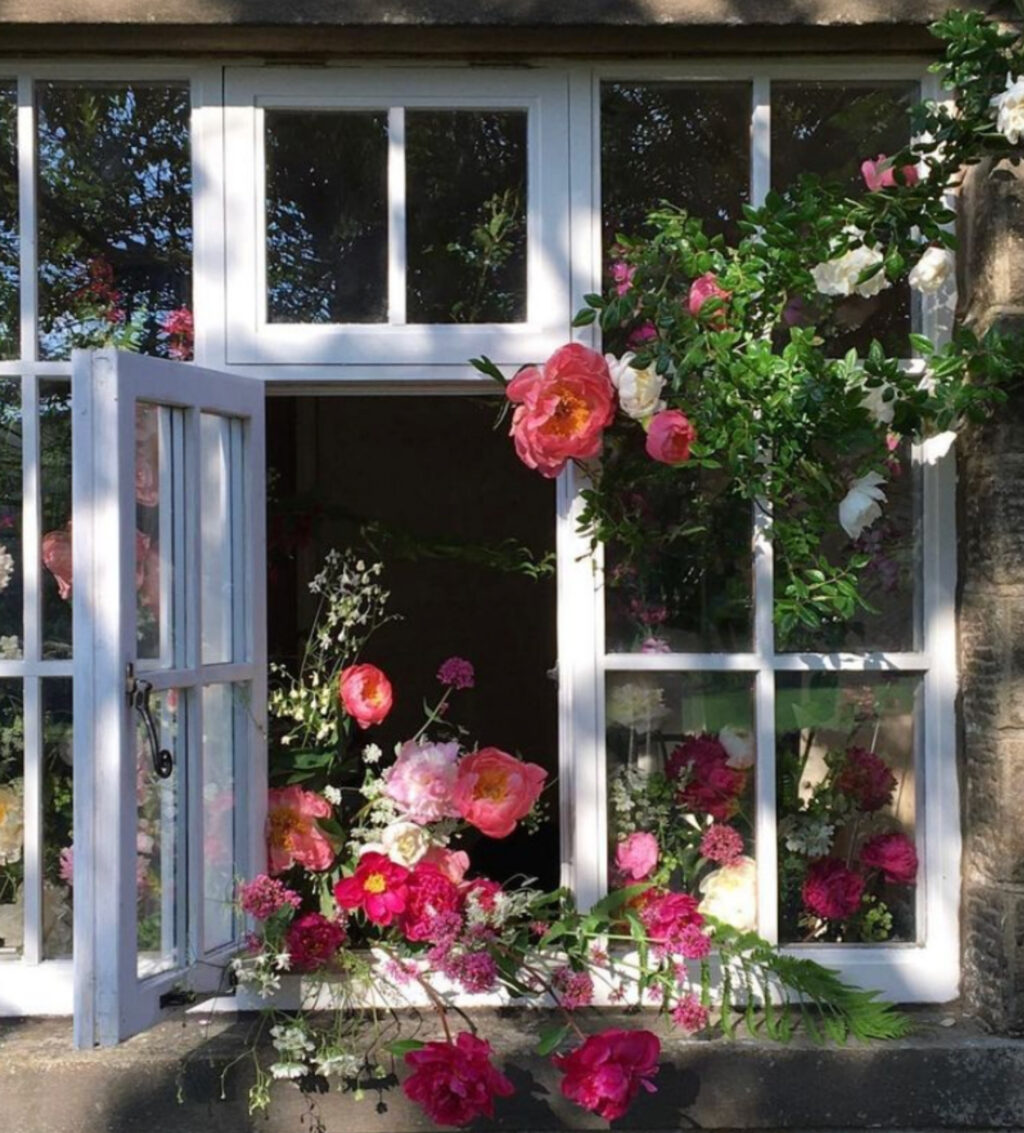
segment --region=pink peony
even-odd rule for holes
[[[475,675],[472,663],[460,657],[452,656],[442,663],[437,674],[437,679],[444,685],[459,690],[474,688]]]
[[[656,838],[648,832],[634,832],[616,846],[616,865],[621,874],[635,881],[645,880],[651,873],[657,864],[659,856],[659,846]]]
[[[895,171],[891,162],[887,159],[885,154],[879,154],[875,161],[865,160],[861,166],[861,172],[868,190],[873,192],[886,188],[892,188],[897,186]],[[900,168],[900,184],[911,187],[917,184],[920,179],[915,165],[908,164]]]
[[[364,729],[383,721],[390,712],[393,702],[392,686],[383,672],[372,664],[359,664],[344,669],[339,678],[339,694],[345,711]]]
[[[421,1049],[407,1053],[404,1060],[414,1071],[403,1084],[403,1090],[407,1097],[421,1106],[431,1120],[439,1125],[464,1126],[480,1116],[492,1118],[494,1114],[494,1097],[510,1097],[515,1092],[512,1083],[490,1063],[491,1048],[488,1043],[467,1032],[460,1032],[454,1042],[429,1042]]]
[[[689,458],[691,445],[696,439],[696,431],[686,416],[680,410],[668,409],[655,414],[651,419],[645,442],[645,450],[652,459],[670,465],[684,464]]]
[[[55,530],[44,534],[41,541],[41,555],[43,564],[54,578],[57,584],[60,598],[64,600],[70,600],[72,588],[72,538],[69,524],[67,529]]]
[[[384,793],[396,803],[403,816],[422,825],[457,816],[459,812],[453,799],[458,772],[458,742],[452,742],[443,744],[408,741],[402,747],[395,763],[383,772]]]
[[[627,345],[632,348],[640,347],[657,339],[657,330],[652,322],[646,321],[635,328],[631,331],[627,339]]]
[[[433,845],[420,860],[421,864],[435,865],[446,878],[456,885],[461,884],[470,864],[469,855],[464,851],[454,851]]]
[[[860,861],[863,866],[881,870],[886,881],[897,884],[912,884],[916,878],[918,867],[918,856],[913,842],[903,833],[891,833],[878,835],[866,841],[860,850]]]
[[[877,811],[889,803],[898,782],[888,765],[875,753],[859,747],[852,747],[847,750],[835,780],[836,789],[851,798],[862,811],[869,812]]]
[[[587,1038],[582,1046],[567,1055],[553,1057],[554,1064],[566,1073],[561,1084],[562,1095],[584,1108],[608,1120],[614,1120],[624,1115],[641,1085],[649,1092],[656,1092],[650,1079],[657,1073],[660,1044],[655,1034],[645,1030],[622,1030],[613,1028]]]
[[[652,889],[645,892],[637,903],[641,920],[652,943],[673,951],[679,951],[687,929],[694,926],[699,930],[704,923],[704,918],[698,910],[698,900],[687,893],[676,893],[658,889]]]
[[[718,278],[713,272],[707,272],[693,281],[689,292],[688,307],[690,314],[695,318],[699,318],[705,304],[711,300],[721,300],[723,305],[730,298],[732,293],[721,288],[718,284]],[[724,329],[726,324],[725,311],[720,307],[710,315],[709,322],[716,329]]]
[[[679,793],[679,802],[695,811],[705,813],[720,821],[730,818],[739,808],[738,798],[746,786],[747,774],[745,770],[731,767],[727,750],[718,739],[706,734],[689,738],[675,748],[669,758],[665,773],[671,779],[687,778]]]
[[[723,823],[714,823],[705,832],[701,839],[700,848],[701,855],[709,860],[725,866],[735,865],[743,855],[744,847],[743,838],[736,829]]]
[[[599,454],[604,429],[613,422],[615,411],[615,391],[606,361],[601,354],[576,342],[558,349],[541,368],[528,367],[520,371],[508,385],[506,392],[508,399],[517,404],[511,427],[517,453],[524,464],[549,478],[558,475],[568,460],[589,458]]]
[[[238,894],[241,908],[247,914],[259,920],[265,920],[283,908],[297,909],[301,903],[300,896],[280,881],[265,874],[260,874],[247,883],[240,884]]]
[[[857,912],[865,884],[864,878],[847,867],[841,859],[827,857],[815,861],[810,865],[802,887],[802,898],[807,909],[820,918],[830,920],[842,920]]]
[[[702,1030],[707,1026],[709,1018],[709,1010],[701,1004],[697,997],[691,994],[681,999],[671,1013],[673,1023],[688,1034],[694,1034]]]
[[[459,764],[453,799],[458,813],[468,822],[490,838],[503,838],[512,833],[517,823],[529,813],[542,791],[548,773],[538,765],[524,762],[494,747],[488,747],[464,757]]]
[[[297,862],[308,870],[322,871],[330,868],[335,856],[334,846],[315,820],[332,817],[332,808],[320,794],[303,790],[297,786],[269,789],[268,797],[267,836],[270,874],[279,874]]]
[[[340,907],[349,910],[361,909],[372,923],[385,926],[404,913],[408,895],[407,882],[409,871],[393,862],[383,854],[371,851],[361,857],[354,874],[337,882],[334,888],[335,899]]]
[[[610,272],[612,281],[614,285],[616,294],[621,297],[629,292],[633,285],[633,279],[637,268],[620,260],[612,263]]]
[[[329,920],[317,912],[309,912],[295,919],[288,929],[285,939],[285,947],[290,956],[292,970],[310,972],[325,967],[334,957],[346,939],[345,928],[337,921]]]
[[[435,923],[439,917],[458,912],[461,903],[458,889],[436,866],[417,864],[408,877],[405,909],[402,915],[400,928],[408,941],[432,941],[436,939]]]

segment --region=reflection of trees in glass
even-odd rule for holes
[[[66,357],[72,347],[114,344],[161,356],[168,354],[168,325],[177,313],[191,305],[192,206],[189,130],[190,100],[187,85],[126,84],[68,85],[53,83],[40,86],[38,97],[39,137],[39,179],[40,354],[46,358]]]
[[[388,279],[387,153],[388,143],[386,111],[267,111],[265,115],[267,267],[267,317],[270,322],[321,323],[384,322],[387,317]]]
[[[408,233],[408,318],[411,323],[441,323],[520,322],[526,319],[526,244],[527,112],[417,110],[406,112]]]
[[[43,899],[43,949],[46,957],[70,955],[72,951],[73,847],[73,756],[72,681],[68,677],[44,680],[42,688],[43,724]]]
[[[19,296],[18,195],[16,117],[16,93],[14,87],[0,84],[0,359],[16,358],[19,353]]]
[[[0,379],[0,549],[13,561],[7,563],[9,570],[0,567],[0,573],[7,579],[0,592],[0,659],[15,659],[21,655],[23,592],[23,557],[21,537],[22,457],[21,383],[19,379]]]
[[[70,562],[71,474],[71,404],[70,383],[65,379],[45,379],[39,384],[39,413],[41,474],[41,529],[43,533],[43,562],[49,569],[41,570],[43,658],[60,658],[70,656],[72,625],[72,602],[60,592],[59,577],[71,578]],[[51,550],[52,536],[62,541],[57,550]]]

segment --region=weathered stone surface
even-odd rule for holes
[[[965,886],[964,917],[964,1002],[966,1009],[987,1026],[996,1031],[1008,1034],[1024,1034],[1024,886]]]
[[[1008,316],[1019,318],[1024,312],[1024,164],[1019,159],[995,161],[989,159],[972,168],[966,176],[960,195],[960,220],[958,232],[960,238],[959,281],[961,314],[967,322],[983,330],[999,319]]]

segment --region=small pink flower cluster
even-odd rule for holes
[[[553,972],[552,983],[558,994],[558,1004],[566,1010],[573,1010],[591,1005],[594,997],[594,986],[592,977],[585,971],[575,971],[566,965]]]
[[[703,834],[700,845],[700,854],[711,861],[724,866],[735,865],[744,854],[743,838],[735,828],[723,823],[715,822]]]
[[[260,874],[248,883],[243,883],[239,889],[239,901],[243,912],[259,920],[266,920],[283,908],[298,909],[302,901],[299,895],[280,881],[265,874]]]
[[[442,663],[437,673],[437,680],[444,685],[459,690],[474,688],[475,678],[474,668],[471,662],[456,656],[452,656]]]

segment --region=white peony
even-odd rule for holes
[[[14,572],[15,563],[12,555],[4,545],[0,544],[0,592],[4,591],[10,582]]]
[[[386,827],[382,833],[380,842],[367,844],[360,848],[360,855],[370,852],[384,853],[391,861],[406,868],[412,868],[427,852],[433,844],[431,837],[424,827],[416,823],[407,821],[398,821]]]
[[[727,725],[718,732],[718,739],[728,754],[727,762],[730,767],[738,769],[750,768],[755,763],[755,743],[753,734],[749,729],[737,728]]]
[[[700,912],[731,925],[741,932],[757,930],[757,873],[755,861],[746,855],[738,859],[735,864],[717,869],[704,878],[699,887],[702,897],[699,907]]]
[[[620,409],[633,420],[643,420],[666,408],[666,402],[660,398],[665,379],[657,373],[653,364],[641,370],[632,367],[633,353],[627,353],[617,360],[611,354],[605,356],[613,383],[618,392]]]
[[[997,109],[996,124],[997,130],[1004,135],[1011,145],[1017,145],[1024,131],[1024,75],[1018,75],[1015,80],[1011,74],[1007,73],[1005,90],[990,100],[990,105]]]
[[[848,296],[855,294],[867,298],[872,297],[891,285],[883,270],[878,271],[868,279],[858,283],[859,276],[867,270],[882,264],[885,258],[877,245],[869,246],[861,243],[837,257],[819,264],[812,269],[811,273],[818,291],[825,295]],[[842,232],[863,241],[865,233],[855,226],[847,226]]]
[[[930,246],[924,253],[910,272],[908,278],[910,286],[923,293],[935,293],[949,277],[953,264],[953,258],[949,250],[936,246]]]
[[[23,845],[23,781],[18,779],[4,784],[0,784],[0,866],[11,865],[21,860]]]
[[[881,487],[885,482],[885,478],[878,473],[871,471],[853,481],[848,492],[839,505],[839,522],[851,539],[856,540],[865,529],[882,516],[882,510],[880,504],[887,499]]]
[[[639,681],[630,681],[611,688],[607,704],[607,717],[609,722],[645,734],[654,730],[669,715],[669,708],[664,702],[664,690],[660,687]]]

